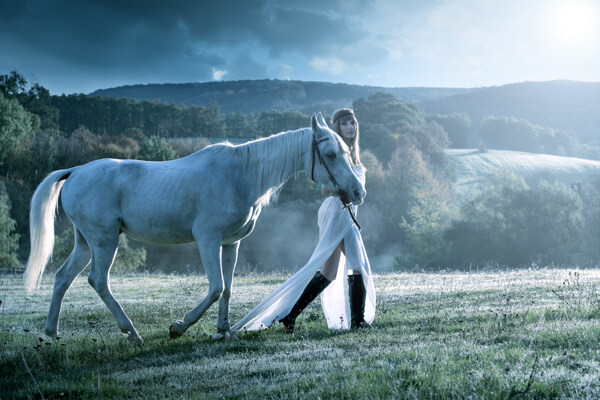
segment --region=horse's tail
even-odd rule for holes
[[[27,292],[31,293],[39,283],[46,266],[52,254],[54,243],[54,221],[60,192],[65,181],[69,176],[73,169],[57,170],[48,175],[37,188],[32,198],[30,214],[30,240],[31,248],[29,257],[24,274],[24,281]]]

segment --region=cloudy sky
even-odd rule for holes
[[[518,82],[563,79],[600,82],[600,0],[590,0],[229,0],[193,1],[167,0],[0,0],[0,75],[16,70],[30,82],[37,82],[54,93],[88,93],[96,89],[132,84],[200,82],[264,78],[321,81],[383,86],[478,87]]]

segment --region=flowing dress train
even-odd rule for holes
[[[251,331],[265,329],[286,316],[299,298],[307,284],[330,256],[343,239],[346,253],[341,255],[336,278],[321,294],[321,303],[329,328],[335,330],[346,330],[350,328],[350,311],[347,274],[349,270],[360,271],[367,293],[366,297],[364,318],[370,325],[374,320],[376,301],[374,286],[370,266],[365,248],[359,231],[338,197],[330,196],[325,199],[318,211],[319,241],[312,255],[307,263],[261,302],[232,327],[232,331]],[[365,184],[365,173],[359,166],[353,170],[363,185]],[[358,207],[352,206],[355,212]]]

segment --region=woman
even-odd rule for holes
[[[294,333],[296,317],[322,292],[321,302],[330,329],[369,328],[374,318],[376,300],[373,282],[369,263],[359,230],[335,193],[331,193],[325,186],[321,190],[326,197],[318,212],[319,241],[308,263],[265,299],[234,326],[233,331],[267,329],[273,322],[280,321],[284,326],[287,333]],[[359,146],[359,127],[353,111],[347,108],[335,110],[331,120],[332,128],[350,148],[350,156],[354,172],[364,186],[365,180],[365,167],[360,163]],[[357,206],[351,206],[355,213]]]

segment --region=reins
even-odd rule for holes
[[[353,211],[352,206],[345,191],[341,189],[335,178],[332,174],[329,168],[323,159],[320,151],[318,145],[322,142],[328,140],[328,138],[323,138],[317,141],[313,133],[312,148],[312,156],[311,179],[314,182],[316,182],[314,178],[315,158],[315,154],[318,159],[320,163],[325,169],[332,183],[336,189],[339,195],[340,200],[343,204],[343,208],[346,208],[348,211],[352,220],[357,227],[360,232],[362,229],[355,216]]]

